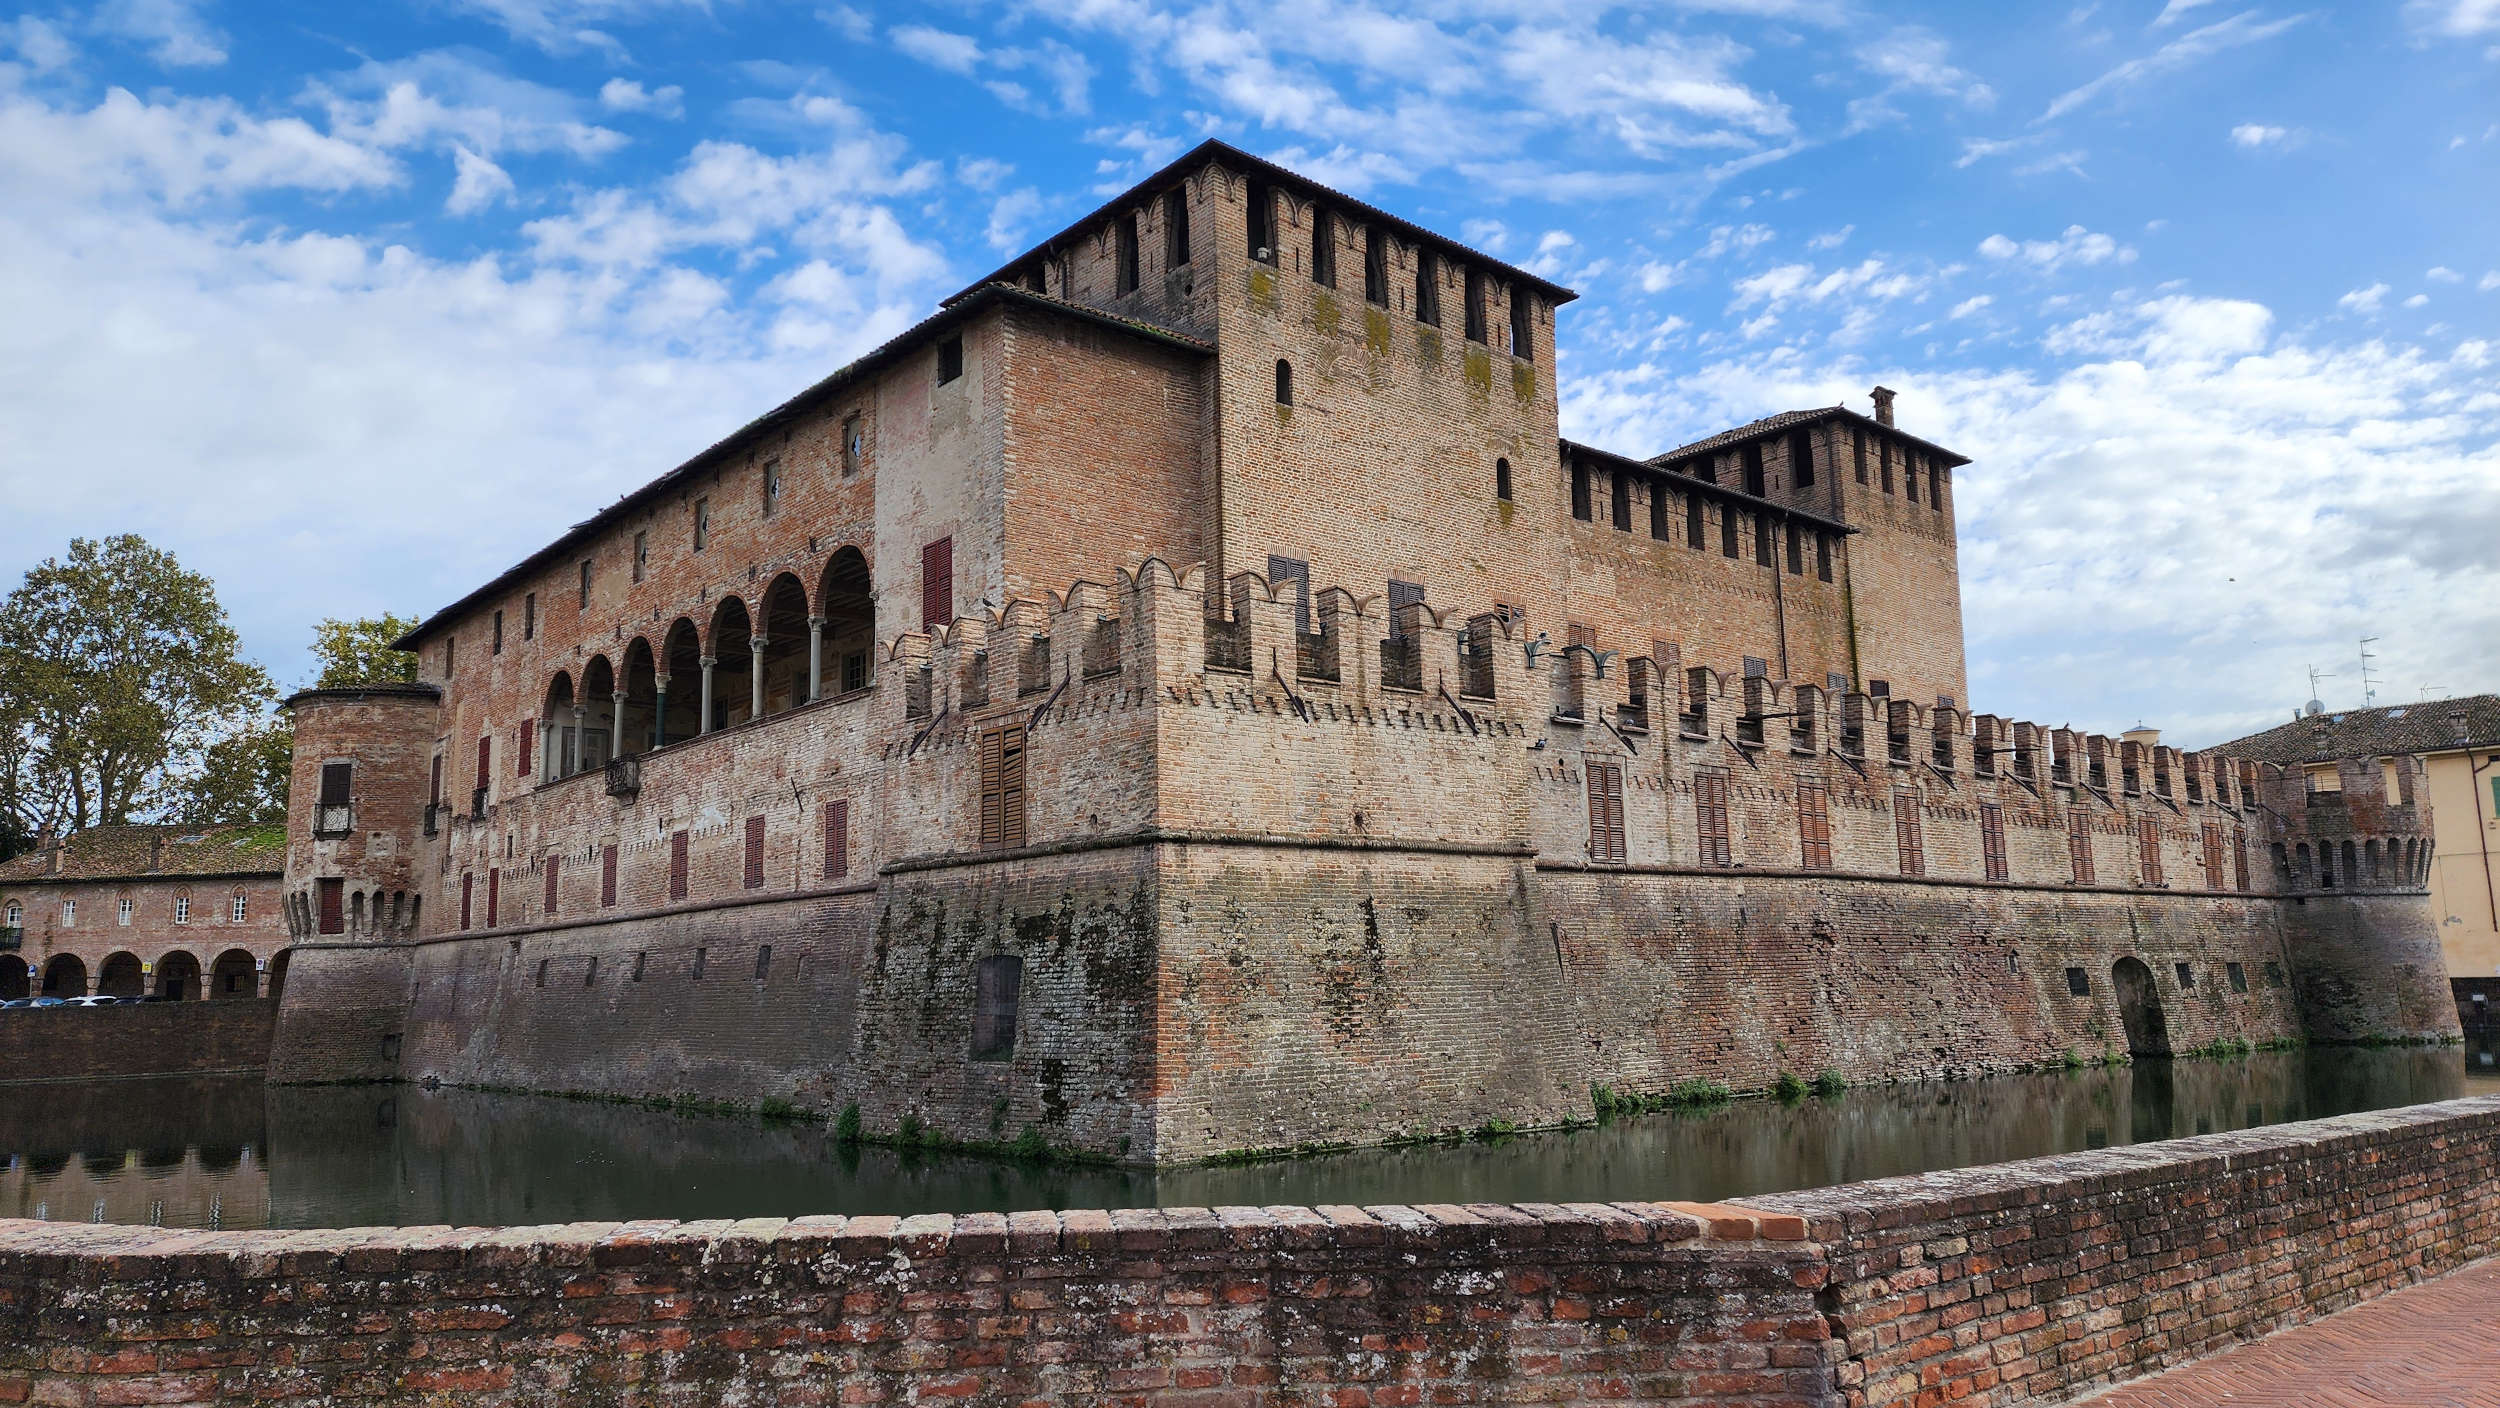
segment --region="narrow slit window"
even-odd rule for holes
[[[1488,340],[1485,281],[1480,271],[1470,268],[1464,274],[1464,300],[1463,327],[1466,340],[1483,344]]]
[[[647,576],[648,566],[648,530],[638,530],[633,536],[632,559],[632,580],[636,583],[642,583]]]
[[[1794,524],[1789,524],[1786,534],[1787,570],[1791,575],[1802,575],[1804,569],[1803,554],[1803,530]]]
[[[1766,568],[1774,566],[1773,526],[1768,515],[1757,513],[1754,517],[1754,553],[1757,564]]]
[[[764,462],[761,473],[762,511],[764,516],[771,516],[778,510],[782,487],[781,468],[778,458],[771,458]]]
[[[709,531],[709,515],[708,498],[697,498],[694,503],[692,513],[692,550],[699,552],[704,550],[708,543]]]
[[[1252,259],[1272,264],[1277,262],[1274,228],[1274,199],[1272,189],[1263,181],[1254,180],[1248,183],[1247,228],[1247,252]]]
[[[1829,583],[1834,581],[1830,535],[1819,532],[1816,535],[1816,574],[1819,581]]]
[[[1510,352],[1515,357],[1533,361],[1535,354],[1535,307],[1534,296],[1522,285],[1514,283],[1511,288],[1509,303],[1510,319]]]
[[[1315,208],[1313,212],[1310,260],[1310,272],[1313,282],[1319,286],[1333,289],[1336,285],[1335,232],[1336,228],[1333,213],[1325,208]]]
[[[1415,298],[1413,312],[1417,321],[1436,327],[1440,325],[1440,280],[1437,257],[1429,250],[1419,248],[1416,252]]]
[[[1278,405],[1290,407],[1293,403],[1292,369],[1289,361],[1279,359],[1275,365],[1275,400]]]
[[[1140,259],[1138,217],[1133,211],[1122,216],[1115,226],[1115,294],[1125,295],[1136,291],[1140,285]]]
[[[1385,233],[1374,226],[1365,230],[1365,296],[1368,303],[1384,307],[1388,306],[1389,298],[1387,243]]]
[[[941,385],[950,383],[962,377],[964,369],[964,352],[962,339],[959,334],[942,339],[937,350],[936,381]]]
[[[1574,461],[1570,467],[1573,517],[1581,521],[1593,521],[1592,489],[1589,470],[1584,464]]]
[[[1851,443],[1853,469],[1855,482],[1861,485],[1869,483],[1866,460],[1866,441],[1863,429],[1853,427]]]
[[[1662,481],[1654,479],[1649,483],[1649,536],[1656,541],[1668,541],[1672,535],[1671,510],[1670,497]]]
[[[1767,486],[1763,452],[1759,442],[1745,445],[1741,454],[1743,486],[1746,493],[1759,497],[1767,496]]]
[[[1738,515],[1732,505],[1721,505],[1719,512],[1721,527],[1721,544],[1723,556],[1729,559],[1739,558],[1741,554],[1741,527]]]
[[[578,564],[578,607],[585,609],[589,607],[592,579],[592,560],[584,559]]]
[[[1632,525],[1631,490],[1630,476],[1619,469],[1610,474],[1610,506],[1612,526],[1620,531],[1629,531]]]
[[[1706,512],[1702,499],[1696,494],[1688,494],[1685,500],[1687,537],[1688,547],[1697,550],[1706,549]]]
[[[1176,188],[1166,193],[1163,204],[1166,262],[1167,268],[1176,269],[1186,266],[1191,262],[1191,236],[1186,188]]]
[[[1502,502],[1511,502],[1513,498],[1513,490],[1511,466],[1506,458],[1496,458],[1496,498]]]
[[[1811,431],[1799,429],[1790,433],[1788,445],[1788,456],[1793,485],[1799,489],[1810,488],[1815,484],[1815,470],[1813,462]]]

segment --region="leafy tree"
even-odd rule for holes
[[[418,626],[420,617],[402,617],[387,613],[381,616],[345,621],[329,617],[316,624],[313,652],[322,669],[312,687],[328,689],[383,683],[411,683],[417,679],[418,660],[415,653],[390,649],[390,644]]]
[[[199,770],[175,782],[170,799],[170,819],[185,826],[202,827],[237,823],[276,824],[284,822],[288,802],[294,738],[291,721],[281,714],[231,734],[206,748]]]
[[[0,604],[0,800],[23,827],[70,829],[127,821],[169,801],[173,780],[197,771],[213,743],[256,726],[274,700],[269,677],[237,654],[239,641],[207,580],[133,534],[97,540],[74,539],[65,558],[45,559]]]

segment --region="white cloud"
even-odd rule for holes
[[[482,57],[460,51],[436,50],[389,62],[368,61],[355,70],[307,84],[304,101],[324,107],[335,134],[378,149],[445,148],[457,142],[481,154],[562,152],[583,160],[602,156],[626,144],[625,135],[585,120],[583,100],[568,92],[507,74]]]
[[[2253,149],[2281,143],[2290,135],[2288,128],[2252,123],[2235,125],[2230,132],[2230,140],[2237,146]]]
[[[2005,139],[1966,138],[1963,142],[1963,150],[1954,165],[1958,168],[1966,168],[1982,160],[2015,152],[2036,144],[2042,139],[2038,134]]]
[[[2500,290],[2500,270],[2487,271],[2477,283],[2477,291],[2482,292],[2491,292],[2495,290]]]
[[[456,171],[455,184],[445,204],[446,211],[455,216],[471,214],[509,197],[515,188],[512,178],[496,163],[472,151],[466,146],[455,143],[453,151]]]
[[[1854,231],[1854,224],[1845,225],[1838,230],[1816,235],[1807,241],[1807,248],[1812,251],[1824,251],[1838,248],[1847,242]]]
[[[2444,266],[2435,266],[2425,272],[2426,281],[2451,284],[2461,283],[2464,276],[2455,271]]]
[[[700,13],[711,8],[711,0],[445,0],[451,7],[475,14],[502,28],[513,37],[555,55],[591,50],[619,59],[626,54],[625,46],[605,28],[641,23],[685,12]]]
[[[1991,305],[1994,301],[1991,295],[1981,294],[1964,300],[1954,306],[1948,313],[1948,318],[1958,320],[1976,313]]]
[[[262,119],[225,98],[187,98],[153,102],[113,87],[94,108],[82,111],[55,108],[0,93],[0,188],[15,192],[13,202],[29,206],[37,195],[56,200],[79,196],[140,196],[180,207],[207,198],[278,189],[331,192],[389,187],[404,177],[389,155],[321,131],[295,117]]]
[[[1005,193],[993,202],[985,230],[985,238],[990,246],[1002,253],[1013,253],[1023,248],[1030,223],[1043,208],[1043,199],[1036,188],[1024,187]]]
[[[1994,261],[2020,261],[2042,272],[2054,272],[2071,265],[2090,266],[2113,262],[2123,264],[2134,262],[2137,252],[2104,233],[2092,232],[2080,225],[2071,225],[2055,240],[2016,241],[2001,234],[1992,234],[1978,244],[1978,252]]]
[[[648,113],[673,119],[683,114],[683,89],[677,85],[668,85],[648,90],[638,81],[612,77],[600,89],[601,106],[612,112]]]
[[[979,43],[969,36],[939,30],[931,26],[915,24],[897,27],[889,33],[896,48],[914,59],[949,72],[965,75],[973,73],[980,63],[982,52]]]
[[[1740,226],[1720,226],[1713,228],[1707,242],[1697,257],[1704,259],[1715,259],[1729,254],[1744,255],[1776,238],[1776,232],[1764,225],[1748,223]]]
[[[2416,293],[2403,300],[2403,307],[2410,309],[2426,306],[2430,301],[2427,294]]]
[[[108,0],[95,11],[91,24],[96,31],[149,46],[151,57],[165,67],[208,67],[225,63],[227,37],[200,17],[192,0]]]
[[[2150,27],[2159,28],[2176,22],[2191,11],[2208,6],[2217,0],[2168,0],[2163,9],[2156,17]]]
[[[2390,289],[2388,285],[2382,282],[2350,291],[2338,299],[2338,306],[2348,311],[2364,314],[2374,314],[2380,310]]]
[[[2468,38],[2500,32],[2500,0],[2409,0],[2406,9],[2408,18],[2423,31],[2445,37]]]
[[[905,55],[943,71],[966,77],[982,76],[982,85],[1004,104],[1022,110],[1082,114],[1088,110],[1092,66],[1079,52],[1054,40],[1029,47],[986,47],[973,37],[923,24],[908,24],[889,30],[889,40]],[[1035,93],[1031,79],[1039,82],[1047,91],[1048,101]]]
[[[16,53],[33,72],[40,74],[52,72],[67,66],[76,54],[75,46],[57,26],[31,15],[20,15],[12,23],[0,27],[0,42]]]
[[[1794,302],[1819,304],[1841,297],[1887,301],[1924,295],[1931,279],[1893,268],[1872,257],[1856,265],[1821,273],[1803,263],[1781,265],[1734,282],[1735,298],[1730,305],[1731,311],[1761,304],[1770,312]]]
[[[2052,99],[2037,121],[2050,122],[2103,96],[2148,79],[2174,73],[2227,49],[2262,42],[2299,24],[2307,16],[2299,14],[2273,21],[2260,21],[2253,10],[2192,31],[2145,56],[2123,62],[2094,79]]]

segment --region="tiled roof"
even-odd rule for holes
[[[2217,746],[2213,751],[2263,761],[2287,763],[2500,746],[2500,695],[2484,695],[2327,713],[2294,721]],[[2453,716],[2464,714],[2462,731]]]
[[[284,826],[232,826],[193,828],[170,825],[131,824],[92,827],[69,836],[62,850],[59,875],[48,874],[46,854],[41,848],[0,864],[0,884],[33,883],[190,875],[279,874],[283,869],[286,841]],[[161,865],[151,865],[154,841],[163,838]]]
[[[1968,458],[1946,448],[1902,431],[1898,426],[1887,426],[1844,406],[1783,411],[1651,457],[1646,462],[1657,466],[1698,453],[1714,451],[1792,428],[1836,417],[1852,420],[1918,446],[1957,466],[1969,464]]]

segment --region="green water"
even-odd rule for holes
[[[839,1146],[826,1127],[704,1117],[558,1099],[398,1087],[268,1088],[251,1079],[169,1079],[0,1087],[0,1216],[224,1228],[434,1224],[483,1225],[658,1217],[697,1218],[1095,1207],[1726,1198],[2500,1092],[2500,1064],[2487,1040],[2462,1047],[2367,1050],[2336,1048],[1948,1083],[1867,1088],[1790,1105],[1751,1099],[1700,1112],[1644,1115],[1596,1128],[1459,1144],[1357,1152],[1260,1165],[1148,1172]]]

